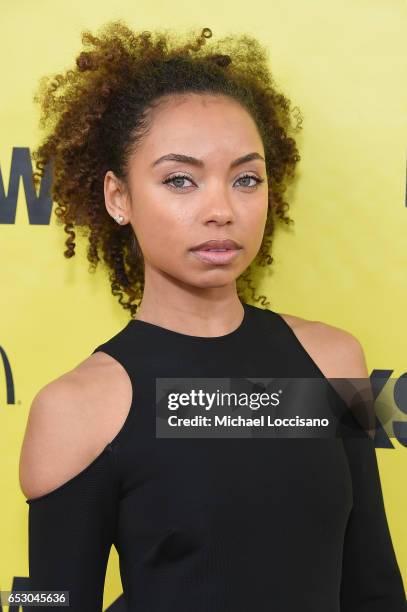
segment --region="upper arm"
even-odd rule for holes
[[[342,562],[342,576],[340,590],[340,612],[405,612],[406,601],[404,589],[394,550],[386,517],[378,466],[372,432],[367,428],[369,435],[345,435],[342,439],[352,481],[353,503],[344,535]],[[365,406],[373,405],[373,396],[369,381],[365,355],[361,344],[356,337],[344,330],[318,321],[307,321],[296,318],[295,323],[302,343],[321,371],[351,408],[357,407],[359,393]]]
[[[352,479],[353,505],[345,531],[342,564],[342,577],[340,593],[341,612],[405,612],[406,599],[402,580],[395,553],[387,520],[374,442],[374,400],[369,382],[364,351],[359,341],[350,333],[327,325],[324,330],[325,340],[330,349],[329,375],[338,386],[339,391],[353,411],[360,411],[360,407],[367,408],[367,413],[372,429],[365,428],[370,435],[362,437],[347,435],[342,439]],[[366,426],[365,417],[357,414],[358,422]]]
[[[357,423],[373,440],[375,432],[374,397],[368,372],[365,353],[361,343],[353,334],[340,328],[320,322],[313,322],[313,334],[318,347],[320,358],[319,366],[332,385],[345,402]]]
[[[56,490],[68,482],[91,464],[103,451],[121,427],[126,417],[131,400],[131,386],[127,375],[120,364],[107,355],[99,353],[89,358],[83,365],[53,381],[40,390],[32,401],[20,454],[19,469],[20,488],[27,499],[35,499]]]
[[[70,609],[76,612],[101,612],[105,574],[111,546],[115,541],[119,492],[115,447],[109,444],[123,423],[129,402],[127,381],[119,376],[121,366],[112,372],[112,359],[99,354],[92,356],[90,363],[95,372],[74,371],[49,384],[39,392],[32,402],[20,459],[20,484],[29,505],[28,525],[29,537],[29,574],[31,590],[69,590]]]
[[[63,376],[40,390],[34,398],[31,405],[20,455],[19,470],[20,486],[25,496],[30,499],[39,497],[55,489],[83,468],[91,460],[92,448],[88,427],[84,427],[86,410],[80,410],[85,403],[84,394],[73,379],[68,376]],[[88,437],[84,439],[84,430]]]

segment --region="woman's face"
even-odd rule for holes
[[[152,124],[148,134],[130,157],[128,176],[130,203],[126,205],[126,219],[130,220],[144,256],[146,284],[150,273],[163,275],[196,287],[216,287],[232,284],[254,259],[261,245],[267,215],[268,197],[267,179],[263,145],[255,124],[249,113],[236,101],[225,96],[188,94],[169,97],[164,103],[152,111]],[[221,253],[212,255],[217,261],[205,261],[192,248],[207,240],[234,240],[241,248],[228,255]],[[199,161],[159,159],[170,154],[189,156]],[[249,154],[255,154],[252,159],[236,161]]]

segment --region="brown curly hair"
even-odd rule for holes
[[[82,31],[81,38],[84,48],[76,59],[76,69],[41,78],[33,100],[41,106],[40,127],[47,132],[42,141],[32,154],[36,170],[33,174],[33,183],[36,188],[50,163],[52,172],[52,193],[58,225],[63,224],[67,235],[65,257],[75,256],[75,229],[88,238],[87,257],[90,263],[89,271],[95,271],[101,255],[110,277],[112,294],[119,297],[119,303],[134,316],[142,297],[144,285],[144,266],[142,253],[131,225],[120,226],[111,219],[104,204],[104,176],[109,169],[126,182],[129,156],[150,126],[148,111],[165,95],[189,92],[223,94],[232,97],[248,110],[255,121],[263,142],[268,180],[268,213],[262,244],[253,262],[235,281],[239,297],[268,304],[265,296],[257,296],[251,278],[254,265],[267,266],[273,262],[270,250],[277,216],[286,224],[295,223],[286,213],[289,207],[283,196],[300,158],[294,138],[289,133],[301,130],[302,116],[297,106],[292,111],[290,101],[278,89],[269,70],[266,51],[257,40],[247,35],[228,36],[215,43],[206,41],[213,36],[210,28],[203,28],[198,37],[191,31],[180,45],[179,35],[168,30],[134,32],[121,19],[105,23],[95,37],[89,30]]]

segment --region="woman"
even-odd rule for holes
[[[89,234],[88,259],[95,267],[101,252],[111,280],[112,292],[133,317],[121,331],[98,346],[82,363],[41,389],[32,403],[20,460],[20,483],[29,505],[29,563],[32,590],[68,590],[71,610],[101,611],[106,567],[112,543],[118,550],[125,603],[129,611],[226,612],[234,611],[399,612],[405,609],[405,595],[386,519],[374,447],[372,439],[225,439],[160,437],[156,435],[156,383],[159,378],[341,377],[368,378],[363,351],[355,336],[335,327],[247,304],[244,294],[258,301],[251,279],[254,264],[270,265],[269,247],[276,220],[288,221],[283,193],[300,157],[291,133],[290,103],[272,82],[264,50],[252,38],[226,39],[206,50],[210,29],[179,46],[170,34],[134,33],[121,22],[113,22],[97,37],[85,32],[82,40],[93,49],[79,53],[76,69],[59,76],[42,90],[43,124],[53,128],[35,154],[39,175],[52,158],[54,166],[53,196],[68,235],[66,257],[74,256],[76,224]]]

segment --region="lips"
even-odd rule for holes
[[[242,248],[242,246],[231,239],[225,240],[210,240],[202,243],[196,246],[191,249],[193,251],[213,251],[232,250],[236,250]]]

